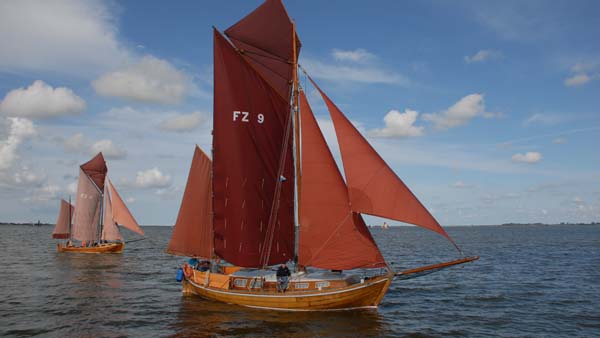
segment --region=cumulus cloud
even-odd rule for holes
[[[85,137],[82,133],[76,133],[63,141],[63,145],[65,150],[69,152],[79,152],[83,150],[86,146],[87,141]]]
[[[594,61],[589,62],[579,62],[574,64],[570,69],[571,75],[564,80],[564,85],[570,87],[576,87],[585,85],[593,80],[600,78],[600,62]]]
[[[581,86],[590,82],[592,78],[589,75],[585,74],[576,74],[564,80],[564,84],[567,86],[572,87],[577,86]]]
[[[195,112],[190,114],[178,114],[171,117],[161,122],[159,126],[161,130],[176,132],[188,132],[193,130],[200,126],[204,121],[204,115],[199,112]]]
[[[14,182],[18,185],[25,185],[32,186],[38,185],[45,181],[46,177],[45,173],[37,173],[33,171],[27,166],[23,166],[21,169],[14,174]]]
[[[532,164],[540,162],[542,159],[542,154],[538,152],[527,152],[523,154],[521,153],[513,154],[512,159],[513,162],[524,163]]]
[[[481,94],[471,94],[462,98],[456,103],[446,110],[440,113],[423,114],[423,119],[433,123],[436,129],[447,129],[457,127],[465,124],[474,118],[480,116],[487,118],[500,117],[501,113],[485,112],[484,96]]]
[[[73,93],[71,89],[63,87],[58,87],[54,88],[40,80],[36,80],[29,87],[16,89],[9,91],[1,102],[0,100],[0,113],[7,116],[33,118],[48,118],[69,115],[79,114],[85,109],[86,105],[84,100]]]
[[[332,55],[335,60],[341,61],[360,62],[366,62],[375,59],[376,57],[375,55],[362,48],[352,50],[348,50],[332,49]]]
[[[110,140],[104,139],[96,142],[90,146],[90,155],[94,155],[98,153],[98,152],[102,152],[104,156],[108,159],[122,159],[126,157],[127,153],[126,151],[115,144]]]
[[[502,53],[498,51],[490,49],[487,49],[483,50],[479,50],[478,52],[471,56],[465,56],[464,59],[466,63],[477,63],[484,62],[490,60],[502,58]]]
[[[28,119],[15,117],[11,117],[6,119],[2,124],[7,124],[6,139],[0,139],[0,171],[10,168],[15,164],[18,158],[18,148],[23,142],[36,134],[36,130],[32,122]]]
[[[138,171],[133,185],[138,188],[165,188],[171,186],[171,176],[162,173],[157,167],[143,171]]]
[[[64,0],[62,1],[0,1],[0,41],[2,41],[2,51],[0,55],[0,69],[12,71],[59,71],[79,76],[96,74],[112,68],[122,63],[130,57],[130,53],[121,44],[117,38],[118,31],[115,16],[106,2],[98,0],[81,1],[75,0]]]
[[[380,137],[411,137],[423,135],[423,127],[414,125],[419,114],[417,111],[406,109],[404,113],[402,113],[396,110],[390,110],[384,118],[385,127],[380,129],[375,129],[368,132],[369,136]]]
[[[124,68],[103,75],[91,83],[97,93],[104,96],[116,97],[129,100],[144,102],[167,104],[172,104],[179,103],[190,90],[192,85],[189,77],[166,61],[152,56],[143,56],[139,61]]]

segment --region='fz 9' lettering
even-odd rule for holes
[[[233,111],[233,121],[236,122],[238,121],[246,123],[250,122],[250,114],[249,112],[237,111]],[[259,113],[258,115],[257,113],[257,121],[259,124],[263,124],[265,119],[264,115]]]

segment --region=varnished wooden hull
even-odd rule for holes
[[[292,311],[313,311],[344,310],[362,308],[374,308],[378,306],[390,285],[393,275],[387,275],[368,280],[364,282],[340,288],[299,292],[294,291],[282,293],[270,291],[243,291],[205,286],[197,280],[193,281],[189,278],[183,279],[183,292],[198,295],[206,299],[256,308]]]
[[[64,246],[59,243],[57,248],[59,253],[60,252],[88,253],[98,254],[107,253],[121,253],[124,248],[124,243],[109,243],[101,244],[100,246],[86,247]]]

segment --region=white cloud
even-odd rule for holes
[[[130,204],[135,202],[137,200],[133,197],[127,197],[125,200],[126,203]]]
[[[45,173],[37,173],[30,170],[27,166],[23,166],[20,171],[16,172],[14,175],[14,182],[18,185],[25,185],[32,186],[38,185],[45,181],[46,177]]]
[[[358,53],[353,53],[346,52],[340,57],[339,53],[333,63],[324,62],[306,57],[302,57],[301,64],[313,78],[322,79],[337,82],[345,83],[349,82],[364,83],[395,84],[405,86],[409,85],[410,80],[403,75],[390,70],[368,61],[375,58],[362,56]],[[349,64],[345,62],[352,58],[362,61],[358,64]]]
[[[554,125],[560,123],[564,118],[561,116],[557,114],[549,114],[535,113],[525,120],[523,123],[525,126],[532,125],[542,124],[543,125]]]
[[[179,132],[188,132],[193,130],[200,126],[204,121],[205,119],[203,114],[199,112],[195,112],[190,114],[178,114],[171,117],[165,120],[160,123],[159,128],[166,131]]]
[[[564,84],[571,87],[576,86],[581,86],[591,81],[592,78],[589,75],[581,73],[583,74],[576,74],[566,79],[565,78]]]
[[[0,139],[0,171],[10,168],[15,164],[19,156],[17,152],[19,145],[29,138],[36,134],[36,130],[33,124],[29,119],[13,117],[5,120],[9,124],[7,128],[7,139]]]
[[[377,58],[375,55],[362,48],[352,50],[348,50],[332,49],[332,55],[335,60],[341,61],[360,62],[366,62]]]
[[[162,173],[157,167],[143,171],[138,171],[133,185],[138,188],[165,188],[171,186],[171,176]]]
[[[33,84],[26,88],[15,89],[7,93],[3,100],[0,103],[0,113],[7,116],[33,118],[48,118],[69,115],[73,115],[81,113],[86,107],[85,101],[81,98],[73,93],[71,89],[63,87],[58,87],[54,88],[40,80],[35,80]]]
[[[116,25],[117,21],[105,2],[98,0],[81,1],[75,0],[51,1],[0,1],[0,41],[2,41],[2,51],[0,55],[0,69],[12,71],[59,71],[78,76],[95,74],[117,66],[129,58],[129,53],[117,40],[118,29]]]
[[[127,153],[125,150],[119,147],[110,140],[104,139],[94,143],[90,147],[90,155],[94,155],[98,153],[98,152],[102,152],[104,156],[108,159],[122,159],[126,157]]]
[[[552,142],[555,144],[563,144],[567,142],[567,139],[563,137],[557,137],[559,138],[555,138]]]
[[[537,163],[542,160],[542,154],[538,152],[527,152],[523,154],[521,153],[514,154],[512,157],[512,161],[515,162],[525,163],[532,164]]]
[[[467,184],[462,181],[457,181],[450,186],[457,189],[465,189],[474,187],[475,186],[471,184]]]
[[[375,129],[368,132],[369,136],[380,137],[411,137],[423,135],[423,127],[419,127],[414,125],[419,114],[417,111],[406,109],[404,113],[402,113],[396,110],[390,110],[384,118],[385,127],[381,129]]]
[[[485,112],[484,96],[481,94],[471,94],[462,98],[456,103],[446,110],[440,113],[423,114],[423,119],[427,121],[432,122],[437,129],[447,129],[457,127],[465,124],[475,117],[480,116],[487,118],[498,117],[503,115],[500,113]]]
[[[498,51],[489,49],[485,49],[487,50],[479,50],[478,52],[471,56],[465,56],[464,59],[466,63],[473,63],[484,62],[490,60],[502,58],[502,53]]]
[[[63,145],[65,150],[69,152],[79,152],[83,150],[86,146],[87,142],[85,136],[81,133],[77,133],[64,140]]]
[[[145,56],[137,62],[119,70],[105,74],[91,83],[98,94],[106,96],[118,97],[124,99],[136,101],[166,104],[172,104],[179,103],[190,90],[192,86],[191,81],[189,77],[166,61],[152,56]]]

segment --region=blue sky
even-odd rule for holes
[[[415,2],[393,1],[285,1],[286,8],[296,23],[303,45],[300,62],[378,150],[396,172],[443,225],[524,222],[600,221],[600,158],[597,146],[600,136],[600,23],[597,18],[600,8],[597,1],[423,1]],[[109,175],[141,224],[172,224],[176,218],[195,143],[209,152],[212,111],[212,25],[224,30],[262,2],[258,1],[179,1],[172,5],[159,1],[102,2],[98,1],[2,1],[0,11],[0,221],[55,221],[60,198],[73,197],[78,167],[100,149],[107,155]],[[339,158],[333,128],[325,108],[312,87],[306,85],[307,94],[334,154]],[[368,217],[368,223],[382,222]]]

